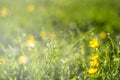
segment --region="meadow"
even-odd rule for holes
[[[102,1],[94,0],[58,0],[15,0],[9,1],[11,0],[1,0],[0,3],[0,80],[119,80],[120,78],[120,13],[120,9],[119,0],[100,0]]]

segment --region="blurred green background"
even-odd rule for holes
[[[48,33],[51,32],[55,32],[56,34],[60,34],[58,33],[63,30],[67,31],[70,29],[72,29],[75,33],[77,29],[78,30],[82,32],[85,32],[91,29],[91,28],[95,28],[96,32],[97,33],[101,31],[104,31],[112,33],[116,35],[119,35],[120,31],[120,4],[119,6],[120,0],[69,0],[71,1],[65,0],[11,0],[13,1],[7,0],[0,0],[0,14],[1,12],[0,21],[0,37],[1,35],[0,41],[1,43],[6,44],[11,43],[12,39],[19,35],[20,32],[24,32],[29,34],[34,33],[32,34],[37,34],[41,31],[44,31]],[[2,9],[5,8],[6,8],[6,15],[4,16],[2,16]],[[30,11],[29,12],[28,7],[32,6],[32,11]],[[80,34],[76,33],[74,34],[78,35]]]

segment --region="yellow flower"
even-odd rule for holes
[[[30,47],[34,47],[35,45],[35,40],[33,35],[30,35],[28,40],[26,42],[27,46]]]
[[[0,64],[2,64],[6,61],[5,60],[4,58],[0,58]]]
[[[99,39],[95,38],[89,42],[89,46],[93,48],[98,48],[99,45],[98,40]]]
[[[106,39],[107,38],[107,34],[105,32],[101,32],[100,35],[100,36],[102,39]]]
[[[90,68],[90,70],[89,68],[87,72],[90,74],[95,74],[98,70],[98,68]]]
[[[1,10],[0,14],[2,15],[0,16],[4,16],[3,17],[7,15],[8,11],[9,10],[5,7],[4,6]]]
[[[99,63],[97,60],[91,60],[90,63],[91,66],[94,67],[98,67]]]
[[[56,38],[56,35],[53,33],[51,33],[50,36],[50,38],[54,38],[52,39]]]
[[[21,56],[18,58],[18,62],[21,64],[25,64],[27,61],[27,57],[25,56]]]
[[[43,38],[46,36],[46,33],[44,32],[40,32],[39,35],[42,39]]]
[[[99,56],[98,53],[94,53],[94,55],[93,53],[90,59],[92,60],[94,60],[98,59]]]
[[[74,77],[70,80],[76,80],[76,78]]]
[[[27,8],[28,12],[33,12],[35,8],[34,5],[29,5]]]

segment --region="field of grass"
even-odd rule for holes
[[[101,1],[95,0],[69,0],[71,1],[65,0],[11,0],[13,1],[7,0],[1,0],[0,3],[0,80],[119,80],[120,78],[120,11],[119,0],[105,0]]]

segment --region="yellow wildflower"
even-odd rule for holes
[[[0,14],[2,15],[0,16],[4,16],[3,17],[7,15],[8,11],[9,10],[5,7],[4,6],[1,10]]]
[[[93,60],[98,59],[99,56],[98,53],[94,53],[94,55],[93,53],[90,59]]]
[[[0,58],[0,64],[4,63],[5,61],[5,59],[4,58]]]
[[[76,80],[76,78],[74,77],[70,80]]]
[[[99,45],[98,40],[99,39],[95,38],[89,42],[89,46],[93,48],[98,48]]]
[[[42,39],[43,38],[46,36],[46,33],[44,32],[40,32],[39,35]]]
[[[30,35],[29,38],[26,43],[28,47],[34,47],[35,45],[35,40],[33,35]]]
[[[56,38],[56,35],[53,33],[51,33],[50,36],[50,38]]]
[[[90,70],[89,68],[87,72],[90,74],[95,74],[98,70],[98,68],[90,68]]]
[[[33,12],[35,8],[34,5],[29,5],[27,8],[28,12]]]
[[[98,67],[99,63],[97,60],[91,60],[90,63],[91,66],[94,67]]]
[[[100,36],[102,39],[106,39],[107,38],[107,34],[105,32],[101,32],[100,35]]]
[[[27,57],[25,56],[21,56],[18,58],[18,62],[21,64],[25,64],[27,61]]]

